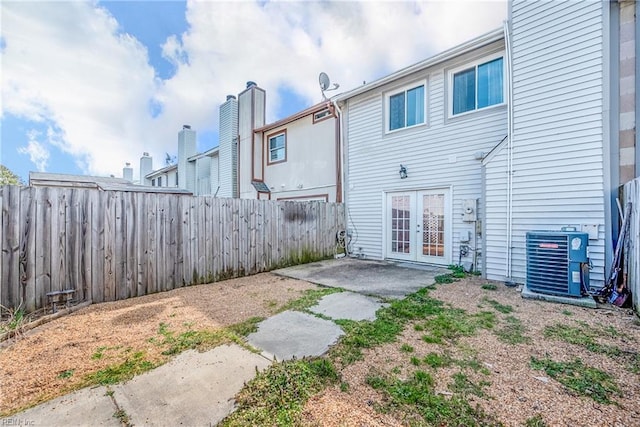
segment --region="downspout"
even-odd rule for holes
[[[513,217],[512,213],[513,185],[513,128],[513,92],[512,59],[509,20],[505,20],[504,24],[506,67],[506,72],[507,76],[506,80],[507,104],[507,132],[508,136],[507,143],[507,228],[506,251],[506,268],[505,275],[507,283],[511,281],[512,273],[512,227]]]
[[[347,184],[347,175],[344,168],[345,164],[344,159],[346,155],[344,148],[344,135],[343,116],[342,111],[336,99],[331,100],[338,116],[339,130],[339,142],[340,158],[341,184],[341,199],[344,206],[344,223],[347,230],[349,226],[348,219],[348,204],[345,195],[345,188]],[[348,255],[349,249],[347,244],[345,244],[345,254]]]

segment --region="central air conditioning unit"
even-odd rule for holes
[[[526,233],[526,253],[527,257],[526,278],[526,285],[530,291],[555,295],[580,297],[589,287],[588,233],[573,231],[532,231]]]

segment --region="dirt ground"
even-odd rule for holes
[[[348,384],[348,391],[342,392],[340,386],[336,386],[311,399],[306,406],[304,415],[309,425],[343,427],[408,425],[411,420],[403,420],[394,413],[381,414],[373,409],[385,404],[385,397],[366,384],[366,377],[373,373],[395,373],[402,379],[409,379],[416,369],[427,370],[435,377],[435,389],[445,396],[450,396],[451,376],[461,369],[454,367],[433,369],[422,365],[418,367],[411,363],[412,356],[421,359],[429,353],[447,354],[457,359],[474,358],[489,371],[484,375],[465,370],[476,383],[488,381],[484,397],[471,396],[471,401],[506,426],[543,426],[532,422],[537,419],[550,426],[640,426],[640,368],[638,354],[640,347],[640,320],[630,311],[607,305],[597,309],[581,308],[575,306],[523,299],[517,291],[502,284],[474,277],[438,286],[429,296],[471,313],[492,310],[489,300],[513,307],[513,311],[508,314],[496,313],[502,322],[508,315],[520,319],[526,335],[532,341],[522,344],[507,344],[498,340],[494,330],[481,330],[473,336],[459,338],[455,345],[429,344],[422,339],[424,332],[415,331],[414,324],[409,324],[396,342],[365,351],[365,358],[342,371],[342,381]],[[556,361],[570,361],[578,357],[587,365],[604,371],[613,376],[621,393],[613,398],[614,404],[600,404],[587,397],[576,395],[541,371],[532,369],[529,364],[532,356],[541,359],[547,356]],[[595,340],[600,344],[615,346],[624,352],[623,356],[636,356],[635,373],[630,371],[629,357],[612,358],[576,345],[544,336],[545,327],[558,324],[574,327],[584,327],[591,331],[608,330]],[[483,290],[482,284],[494,283],[497,290]],[[410,353],[400,350],[403,343],[414,348]]]
[[[640,345],[640,320],[629,311],[610,306],[593,309],[522,299],[516,290],[494,282],[496,290],[483,289],[482,284],[493,283],[474,276],[454,283],[440,285],[429,294],[448,305],[473,313],[493,310],[496,303],[512,307],[512,313],[495,312],[498,323],[494,329],[482,329],[473,335],[443,344],[426,343],[422,338],[424,334],[409,324],[396,342],[365,351],[364,359],[349,366],[341,372],[343,384],[326,390],[309,401],[304,410],[305,424],[312,426],[405,426],[411,422],[393,411],[382,414],[374,408],[385,405],[386,397],[366,384],[366,377],[372,373],[393,373],[401,378],[410,378],[416,369],[428,370],[432,368],[411,364],[411,357],[421,359],[429,353],[447,354],[456,359],[472,358],[480,363],[485,372],[464,371],[476,382],[487,381],[483,397],[471,396],[470,400],[506,426],[521,426],[536,416],[548,426],[640,426],[640,368],[632,372],[626,359],[591,351],[585,347],[544,336],[545,327],[559,324],[602,332],[596,341],[603,346],[615,346],[628,356],[636,356]],[[6,414],[62,394],[80,385],[84,376],[124,359],[132,351],[143,351],[148,360],[158,363],[168,359],[152,341],[161,323],[176,332],[192,329],[214,329],[238,323],[256,316],[263,317],[271,315],[286,302],[300,296],[304,290],[317,288],[311,283],[264,274],[207,285],[195,286],[129,300],[91,306],[41,326],[0,347],[0,413]],[[531,356],[563,361],[579,358],[587,365],[603,370],[612,376],[620,389],[620,395],[613,397],[615,404],[603,404],[571,392],[542,371],[531,369]],[[511,316],[519,319],[530,342],[509,345],[499,340],[495,332]],[[430,371],[435,379],[435,387],[442,395],[449,396],[452,376],[458,367],[443,367]]]
[[[86,375],[122,361],[135,352],[144,352],[146,360],[155,363],[167,362],[168,357],[162,354],[163,348],[150,341],[157,337],[161,322],[170,331],[178,333],[186,330],[217,329],[242,322],[253,317],[266,317],[273,314],[288,301],[300,297],[304,290],[318,288],[310,283],[265,273],[257,275],[210,284],[189,287],[127,300],[93,305],[47,323],[3,344],[0,350],[0,414],[6,414],[27,406],[53,398],[81,385]]]

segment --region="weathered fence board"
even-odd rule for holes
[[[344,206],[337,204],[317,202],[268,201],[229,199],[199,196],[104,191],[85,189],[5,186],[0,188],[0,248],[2,255],[0,262],[0,303],[8,309],[22,307],[29,312],[47,307],[47,292],[73,289],[75,302],[91,301],[95,303],[135,297],[192,284],[203,283],[266,271],[304,259],[328,257],[334,253],[336,232],[344,227]]]

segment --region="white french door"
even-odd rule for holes
[[[448,189],[439,189],[435,190],[427,190],[386,193],[386,258],[424,262],[446,265],[450,264],[450,198]]]

